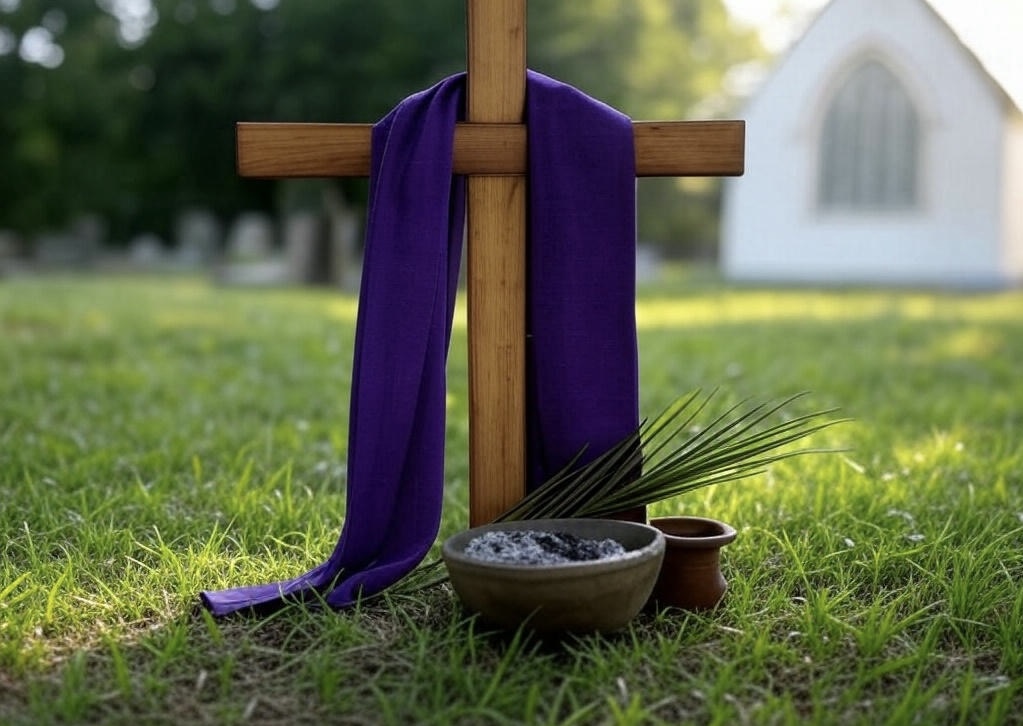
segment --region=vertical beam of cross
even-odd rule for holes
[[[526,178],[522,175],[477,175],[468,179],[468,317],[470,454],[469,461],[470,525],[491,521],[522,498],[525,490],[525,400]],[[468,71],[467,120],[471,123],[522,123],[524,110],[526,74],[526,0],[467,0],[467,55]]]

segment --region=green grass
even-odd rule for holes
[[[736,525],[740,536],[723,554],[731,589],[722,607],[710,614],[643,613],[625,633],[545,644],[522,634],[491,634],[465,613],[443,585],[412,596],[400,593],[339,615],[290,608],[262,621],[215,621],[195,607],[198,590],[274,579],[299,573],[327,556],[343,520],[347,403],[355,301],[326,291],[227,291],[190,278],[54,278],[6,280],[0,288],[0,723],[465,723],[673,724],[678,723],[1022,723],[1023,692],[1023,292],[961,294],[909,291],[732,288],[709,279],[684,277],[640,292],[642,407],[650,415],[691,389],[720,387],[720,404],[812,390],[797,411],[839,406],[853,421],[815,435],[815,445],[849,447],[847,453],[785,460],[760,477],[659,505],[653,513],[708,514]],[[462,529],[466,520],[465,322],[457,328],[451,357],[448,493],[442,536]]]

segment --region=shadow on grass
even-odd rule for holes
[[[30,673],[18,679],[0,679],[0,720],[9,724],[66,723],[477,723],[508,719],[557,723],[570,717],[582,719],[605,705],[606,698],[619,698],[624,682],[593,675],[592,668],[622,674],[621,662],[641,662],[648,645],[638,631],[694,629],[693,637],[706,639],[713,628],[707,619],[700,626],[687,614],[641,614],[633,628],[611,634],[541,638],[525,630],[509,632],[491,629],[464,610],[448,586],[442,584],[413,595],[385,596],[340,613],[292,603],[262,617],[235,616],[216,620],[199,605],[177,618],[79,649],[49,669]]]

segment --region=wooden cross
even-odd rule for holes
[[[524,114],[526,78],[526,0],[467,0],[467,121],[456,126],[453,171],[468,176],[467,228],[470,462],[470,525],[490,522],[523,497],[526,477],[525,454],[525,281],[527,153]],[[237,130],[238,171],[244,177],[269,178],[368,176],[370,167],[370,124],[239,123]],[[633,123],[638,176],[738,176],[744,172],[744,121],[713,121]]]

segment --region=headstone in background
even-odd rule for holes
[[[73,220],[70,229],[71,233],[84,248],[88,250],[93,258],[97,257],[106,243],[108,230],[106,221],[99,214],[90,213],[79,216]]]
[[[326,224],[322,214],[312,210],[299,210],[288,214],[283,221],[284,252],[288,267],[289,281],[296,284],[328,284],[332,282],[330,252],[326,236]]]
[[[272,219],[268,215],[258,212],[244,212],[235,220],[228,235],[224,259],[217,272],[218,282],[230,285],[280,285],[289,283],[289,268],[287,262],[276,250],[276,235]]]
[[[638,283],[649,282],[655,281],[660,275],[662,260],[661,256],[655,248],[645,245],[638,245],[636,252],[636,277]]]
[[[78,239],[70,231],[42,233],[36,237],[34,248],[34,261],[40,268],[53,269],[84,268],[89,266],[95,261],[95,251],[92,247]]]
[[[156,234],[144,233],[135,237],[130,241],[128,251],[129,262],[132,268],[140,270],[154,270],[160,268],[166,260],[166,253],[163,242]]]
[[[50,269],[82,269],[91,267],[97,262],[106,239],[106,222],[97,214],[84,214],[74,219],[66,230],[42,233],[35,238],[34,259],[38,267]]]
[[[282,222],[282,232],[285,256],[288,262],[290,282],[297,284],[330,284],[334,282],[332,268],[332,251],[330,247],[329,229],[324,207],[325,195],[334,185],[331,181],[318,178],[282,179],[278,186],[277,204]]]
[[[21,239],[19,235],[12,230],[0,229],[0,259],[5,259],[17,257],[21,251]]]
[[[348,289],[357,289],[360,280],[359,225],[360,216],[349,207],[342,192],[334,184],[324,188],[323,199],[329,222],[329,238],[330,280],[332,284]]]
[[[272,219],[268,215],[258,212],[244,212],[235,220],[230,230],[227,241],[226,257],[229,263],[239,263],[264,261],[273,255],[275,248],[276,236]]]
[[[22,238],[15,232],[11,230],[0,229],[0,277],[17,271],[22,267],[23,263],[24,246]]]
[[[189,268],[207,267],[215,261],[220,253],[223,236],[222,226],[216,215],[209,210],[201,208],[184,209],[178,216],[175,225],[175,259],[178,265]]]

